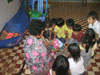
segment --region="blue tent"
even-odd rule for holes
[[[29,21],[24,9],[24,4],[23,4],[17,13],[6,23],[3,29],[4,30],[8,32],[9,34],[9,32],[12,33],[16,33],[16,32],[20,34],[21,34],[21,36],[10,38],[11,39],[0,40],[0,48],[6,48],[13,47],[19,44],[19,43],[22,39],[24,35],[27,30],[29,22]]]

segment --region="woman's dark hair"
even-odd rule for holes
[[[96,40],[96,35],[95,31],[91,28],[88,28],[85,33],[85,36],[89,36],[89,39],[92,40],[91,45],[92,46],[95,44]]]
[[[66,25],[69,26],[74,26],[74,20],[70,18],[71,19],[67,19],[66,21]]]
[[[64,24],[64,19],[62,18],[58,18],[57,20],[57,24],[58,28],[59,26],[63,26]]]
[[[42,30],[44,30],[45,26],[45,23],[40,20],[32,20],[28,27],[30,34],[36,36],[36,35],[40,35]]]
[[[91,42],[93,41],[91,41],[89,36],[83,36],[82,39],[82,43],[85,44],[86,44],[86,53],[88,53],[90,46],[91,48]]]
[[[93,18],[91,19],[97,19],[98,21],[98,15],[96,11],[90,11],[88,14],[88,18],[91,17]]]
[[[52,70],[56,72],[56,75],[68,75],[69,65],[68,59],[64,56],[63,55],[59,55],[59,57],[58,55],[54,62],[52,68]]]
[[[57,19],[56,18],[52,18],[50,22],[51,27],[53,24],[57,25]]]
[[[80,49],[78,44],[74,43],[73,43],[68,46],[68,50],[70,53],[75,62],[78,62],[80,58]]]
[[[81,25],[77,24],[76,23],[73,27],[73,30],[76,31],[81,31],[82,27]]]

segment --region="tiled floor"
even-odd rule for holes
[[[65,19],[69,18],[73,18],[77,24],[78,23],[81,24],[83,26],[83,30],[85,30],[86,29],[88,24],[87,23],[86,18],[86,14],[91,10],[96,10],[99,14],[100,16],[100,6],[98,5],[94,5],[94,4],[86,6],[83,6],[79,4],[74,4],[64,3],[62,4],[58,3],[56,4],[55,4],[53,8],[50,9],[50,13],[49,14],[50,18],[57,17],[63,17]],[[28,35],[28,33],[27,33],[21,43],[17,46],[13,48],[10,48],[0,49],[0,75],[14,75],[19,72],[21,67],[22,67],[22,64],[24,60],[24,55],[23,44],[24,40]],[[100,75],[100,58],[94,57],[95,58],[91,59],[91,62],[92,68],[88,70],[88,71],[87,75]],[[26,65],[24,69],[25,70],[23,74],[21,75],[31,75],[31,73],[29,69],[28,69]],[[96,52],[98,54],[100,54],[100,49],[97,49]],[[100,18],[99,19],[100,21]]]

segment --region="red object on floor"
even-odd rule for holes
[[[7,37],[5,38],[8,39],[9,39],[13,37],[14,33],[8,33]]]

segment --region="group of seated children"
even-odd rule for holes
[[[77,24],[75,24],[73,19],[67,19],[65,22],[63,18],[59,18],[47,19],[45,23],[41,22],[43,21],[36,21],[34,20],[30,23],[29,28],[30,36],[26,38],[25,42],[24,43],[24,51],[26,59],[26,62],[30,69],[34,75],[70,75],[71,72],[71,75],[86,75],[86,73],[85,71],[89,69],[91,65],[89,64],[92,56],[93,58],[95,54],[95,50],[97,47],[100,48],[100,39],[99,34],[100,32],[97,32],[96,29],[99,31],[100,29],[100,28],[98,27],[100,26],[99,22],[97,21],[95,12],[93,11],[89,14],[88,19],[88,23],[91,24],[92,24],[86,31],[85,33],[82,32],[82,28],[81,25]],[[62,54],[56,57],[56,60],[54,57],[55,53],[57,53],[57,51],[62,50],[60,49],[64,46],[66,47],[65,50],[67,53],[68,58],[67,58]],[[53,59],[55,59],[53,65],[52,63]],[[99,24],[97,27],[96,26],[96,24]],[[46,27],[45,27],[44,23],[45,25],[46,22]],[[50,71],[50,73],[47,72]],[[100,55],[98,55],[99,56],[100,58]],[[51,66],[52,64],[52,68]],[[95,27],[92,27],[93,26]]]
[[[72,19],[68,19],[67,18],[66,23],[63,18],[54,18],[50,20],[48,19],[46,22],[46,27],[44,31],[44,35],[45,39],[46,40],[48,45],[55,45],[56,44],[57,46],[57,42],[55,44],[55,41],[59,41],[58,42],[58,47],[57,48],[64,46],[67,42],[67,44],[75,43],[79,44],[80,43],[82,38],[84,35],[82,31],[80,30],[82,29],[81,25],[77,24],[74,24],[74,20]]]
[[[100,24],[97,19],[96,16],[97,18],[97,13],[95,11],[91,11],[88,15],[88,19],[89,27],[88,28],[84,34],[82,31],[82,26],[78,24],[75,24],[73,19],[67,19],[65,22],[63,18],[55,18],[50,21],[49,19],[49,22],[48,29],[50,25],[50,28],[53,28],[49,31],[51,32],[47,34],[49,34],[48,37],[49,39],[47,40],[53,40],[54,43],[55,39],[57,39],[58,40],[58,47],[55,48],[59,48],[61,46],[59,46],[62,42],[63,44],[62,46],[66,46],[67,43],[68,48],[68,52],[66,53],[70,54],[69,57],[68,62],[69,60],[69,67],[72,75],[85,75],[85,70],[84,68],[88,69],[87,70],[89,69],[91,65],[88,63],[90,63],[90,59],[94,57],[95,53],[95,49],[98,48],[100,48],[100,39],[99,35],[100,31],[99,32],[100,28]],[[94,28],[94,30],[92,26],[89,25],[91,25],[95,24]],[[52,37],[52,39],[49,38],[51,38],[51,34],[55,34]],[[56,70],[53,65],[53,69],[54,71]],[[53,22],[55,24],[52,24],[52,20]],[[61,43],[59,43],[60,40]],[[100,58],[100,55],[98,55],[99,56]],[[91,20],[92,18],[92,22]],[[97,23],[98,25],[96,25]],[[95,27],[97,26],[97,28]],[[77,66],[77,70],[76,68]],[[46,33],[46,30],[45,31]],[[58,72],[59,74],[59,71]]]

